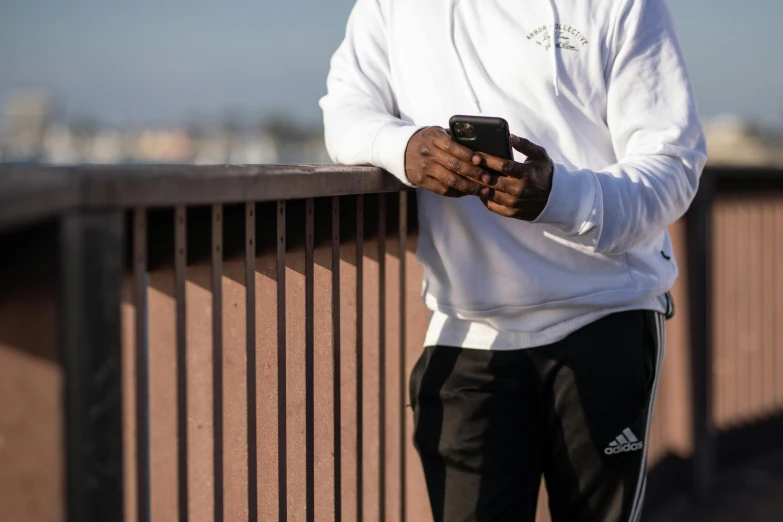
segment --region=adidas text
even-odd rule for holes
[[[619,454],[620,453],[637,451],[643,448],[643,442],[639,442],[633,443],[619,444],[615,446],[610,446],[605,449],[604,452],[607,455]]]

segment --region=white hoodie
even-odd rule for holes
[[[419,189],[419,259],[425,268],[424,297],[441,329],[449,330],[439,344],[471,345],[464,338],[472,328],[484,333],[474,337],[483,348],[520,348],[551,343],[604,314],[632,308],[661,309],[658,298],[672,287],[678,273],[667,228],[685,212],[695,194],[706,157],[705,143],[696,105],[670,14],[662,0],[358,0],[349,20],[346,37],[332,59],[327,94],[322,100],[328,152],[337,163],[376,165],[387,170],[407,184],[403,158],[408,141],[422,126],[446,126],[452,114],[497,115],[509,121],[511,132],[544,146],[555,164],[552,191],[544,211],[535,222],[524,222],[491,214],[476,197],[450,199]]]

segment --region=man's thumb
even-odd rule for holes
[[[511,138],[511,143],[514,149],[531,159],[538,160],[546,160],[548,157],[546,150],[542,147],[531,142],[527,139],[512,135]]]

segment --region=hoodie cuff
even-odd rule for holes
[[[552,188],[548,201],[544,209],[533,223],[540,223],[552,225],[562,230],[568,235],[576,235],[580,233],[591,214],[596,198],[596,184],[595,173],[588,170],[570,171],[562,164],[554,163],[553,181]]]
[[[387,124],[382,127],[376,136],[372,146],[372,163],[377,166],[389,172],[410,188],[415,186],[407,179],[405,171],[405,154],[408,143],[414,134],[423,128],[403,121],[395,121]]]

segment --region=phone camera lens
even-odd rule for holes
[[[476,132],[474,127],[469,123],[464,122],[460,122],[455,124],[455,133],[457,137],[467,139],[474,139],[476,136]]]

